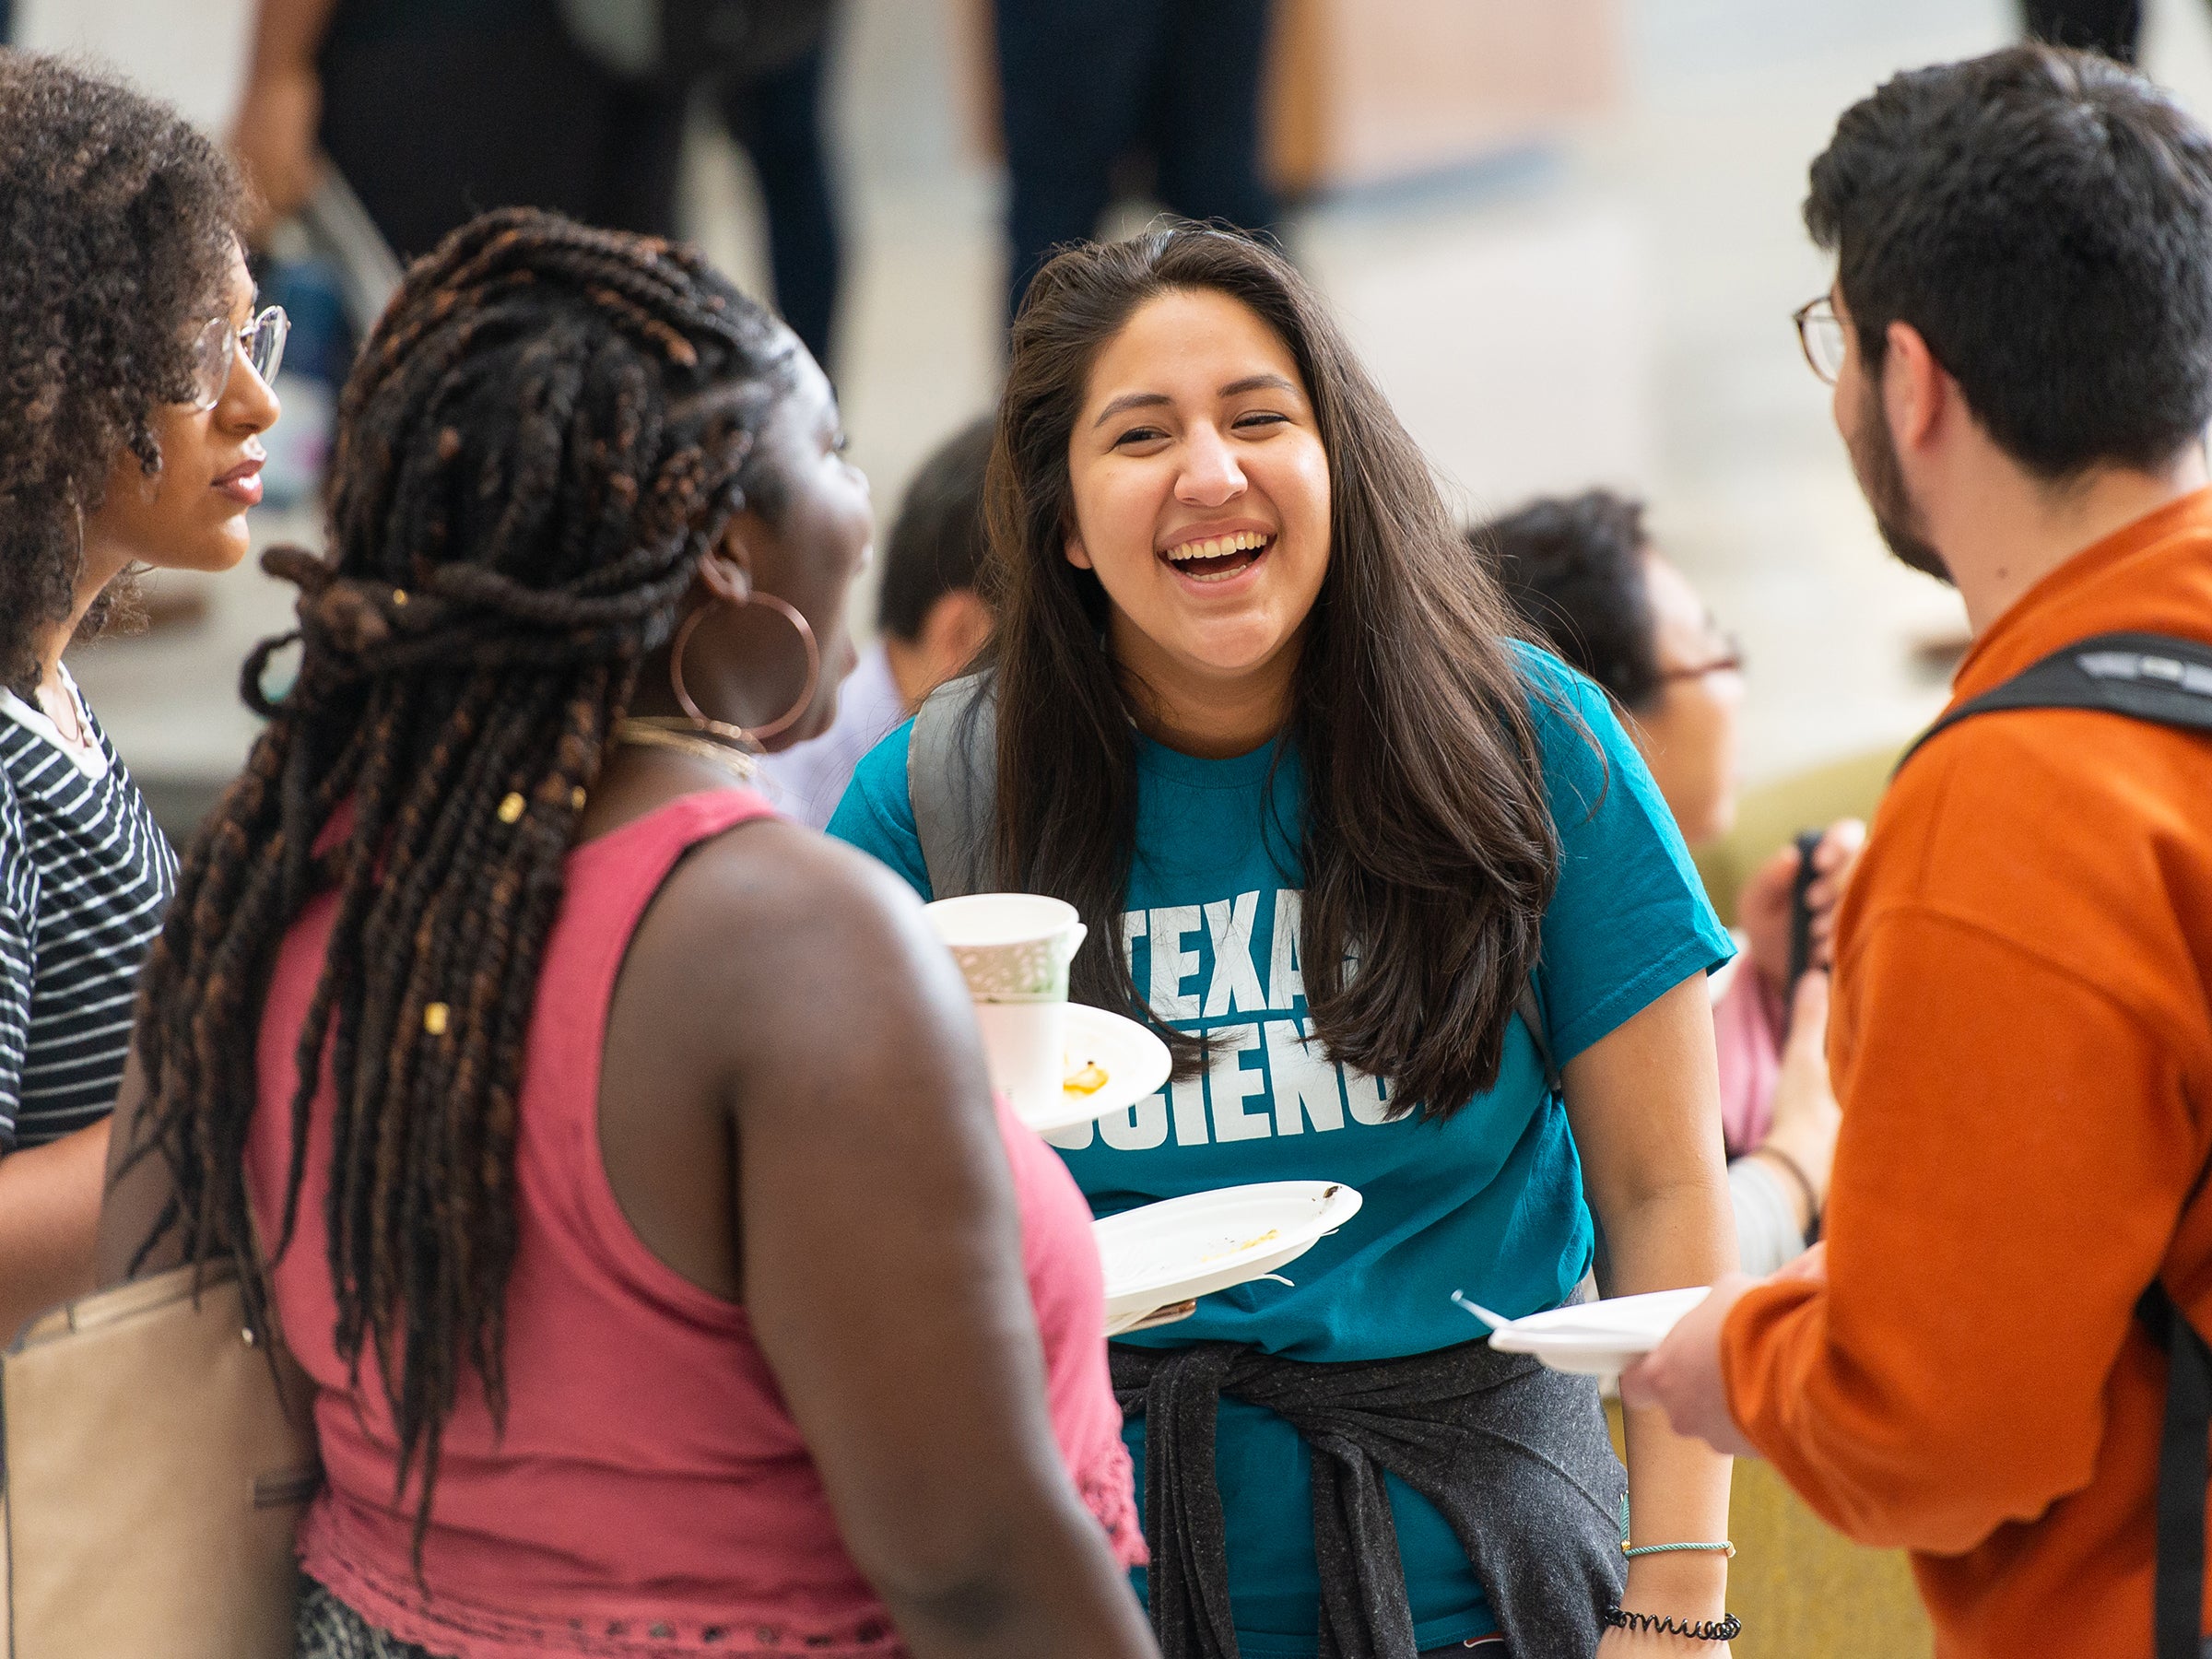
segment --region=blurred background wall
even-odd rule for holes
[[[1844,106],[1896,68],[1994,48],[2016,28],[2009,0],[1281,0],[1267,143],[1277,178],[1302,193],[1286,225],[1290,250],[1330,294],[1388,393],[1469,518],[1512,506],[1530,493],[1606,484],[1647,494],[1656,535],[1747,643],[1752,677],[1746,766],[1754,778],[1905,735],[1942,701],[1941,647],[1963,624],[1948,592],[1887,561],[1831,429],[1826,393],[1801,362],[1787,317],[1830,276],[1796,220],[1806,168]],[[1001,346],[1003,175],[995,154],[982,0],[849,0],[835,48],[830,120],[851,242],[849,282],[834,360],[855,449],[887,514],[922,454],[992,399]],[[230,682],[246,644],[286,621],[286,596],[256,574],[213,586],[201,621],[85,653],[81,674],[116,739],[141,775],[227,776],[252,735]],[[17,0],[18,41],[97,52],[219,131],[241,82],[248,0]],[[703,119],[688,147],[682,200],[689,233],[757,292],[764,287],[757,193],[742,153]],[[2199,0],[2151,0],[2146,65],[2203,112],[2212,111],[2212,27]],[[312,540],[313,512],[265,512],[259,535]]]

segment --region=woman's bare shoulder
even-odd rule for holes
[[[711,1053],[726,1041],[755,1059],[769,1052],[814,1053],[834,1043],[853,1056],[879,1047],[917,1060],[916,1048],[973,1047],[966,989],[958,971],[930,929],[920,902],[901,879],[866,854],[785,820],[756,820],[701,842],[667,878],[639,929],[624,973],[683,999],[672,1015]]]
[[[697,924],[719,930],[738,929],[761,941],[794,934],[813,949],[863,956],[888,935],[928,936],[920,903],[904,882],[877,860],[840,841],[788,820],[763,818],[742,824],[700,842],[673,871],[654,903],[676,905]]]

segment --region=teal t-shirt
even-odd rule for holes
[[[1511,1025],[1498,1086],[1444,1122],[1388,1118],[1388,1084],[1329,1061],[1310,1045],[1299,952],[1302,770],[1286,742],[1228,759],[1194,759],[1140,737],[1137,841],[1122,932],[1136,986],[1162,1018],[1216,1040],[1208,1075],[1168,1087],[1128,1111],[1053,1138],[1097,1213],[1241,1182],[1315,1179],[1347,1182],[1364,1196],[1359,1216],[1282,1270],[1291,1285],[1260,1280],[1202,1299],[1193,1319],[1123,1340],[1162,1347],[1223,1339],[1314,1362],[1395,1357],[1456,1346],[1481,1334],[1453,1290],[1513,1317],[1561,1304],[1589,1269],[1594,1236],[1567,1117],[1520,1022]],[[1523,647],[1562,855],[1556,892],[1543,922],[1537,991],[1558,1060],[1564,1065],[1675,985],[1732,954],[1661,796],[1601,690],[1547,654]],[[1316,1652],[1319,1588],[1310,1511],[1311,1452],[1287,1422],[1261,1407],[1224,1399],[1218,1421],[1217,1475],[1225,1510],[1230,1585],[1240,1647],[1253,1659],[1310,1659]],[[1387,1478],[1419,1647],[1426,1652],[1497,1628],[1466,1552],[1439,1512],[1393,1476]],[[910,724],[866,756],[828,829],[931,894],[905,784]],[[1143,1488],[1143,1423],[1124,1430]]]

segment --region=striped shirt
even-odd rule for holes
[[[89,755],[68,748],[43,712],[0,688],[0,1151],[40,1145],[96,1123],[112,1108],[131,1039],[135,975],[159,930],[176,880],[176,857],[124,768],[65,671],[63,679],[96,747]]]

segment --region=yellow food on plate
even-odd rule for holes
[[[1068,1074],[1064,1079],[1064,1090],[1085,1095],[1095,1094],[1104,1088],[1109,1080],[1109,1074],[1094,1061],[1088,1061],[1077,1069]]]
[[[1235,1244],[1220,1252],[1215,1253],[1201,1258],[1202,1263],[1220,1260],[1245,1253],[1278,1239],[1280,1235],[1280,1229],[1272,1228],[1261,1234]]]

